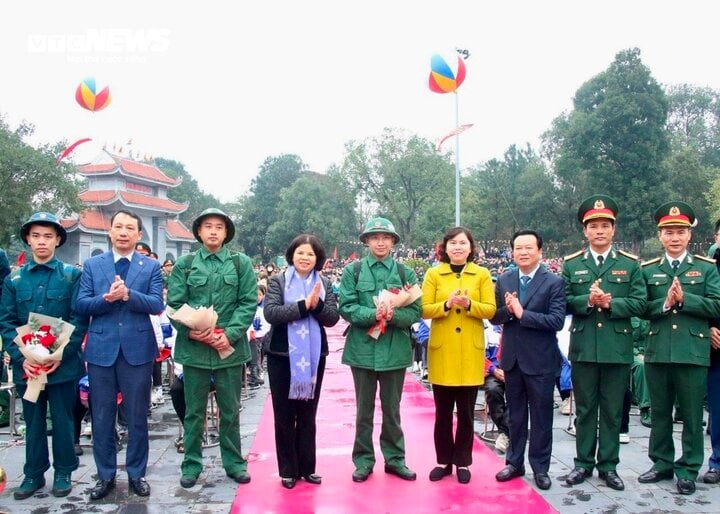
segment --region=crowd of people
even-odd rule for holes
[[[299,479],[319,486],[323,481],[316,467],[317,412],[328,350],[326,329],[343,319],[349,324],[341,358],[352,374],[356,403],[352,482],[368,481],[376,463],[373,433],[377,392],[382,413],[380,448],[386,473],[412,482],[418,474],[408,467],[400,413],[403,385],[409,367],[427,375],[436,408],[433,435],[436,465],[427,472],[430,481],[439,481],[453,474],[461,485],[471,482],[474,411],[478,392],[484,390],[489,413],[500,431],[495,447],[506,453],[505,466],[495,476],[500,483],[525,475],[525,452],[538,489],[549,489],[554,390],[559,389],[565,414],[572,389],[576,408],[576,459],[564,482],[573,487],[598,472],[600,479],[615,491],[626,488],[617,471],[630,402],[639,404],[643,422],[651,426],[649,456],[653,466],[637,479],[645,484],[675,477],[679,494],[692,494],[703,462],[703,407],[707,401],[713,450],[704,482],[720,483],[720,346],[720,276],[715,260],[687,252],[696,215],[688,204],[674,200],[657,208],[654,215],[664,254],[645,263],[613,246],[618,205],[607,195],[594,195],[581,202],[577,216],[588,246],[562,259],[544,259],[541,233],[522,229],[513,234],[510,253],[493,247],[480,258],[472,232],[460,226],[449,229],[436,249],[397,250],[401,238],[388,218],[370,218],[359,238],[369,251],[362,259],[332,269],[321,241],[312,234],[298,234],[285,250],[286,267],[266,266],[260,274],[246,255],[226,248],[236,233],[232,219],[219,209],[206,209],[193,221],[192,232],[201,246],[196,252],[161,263],[142,240],[142,218],[125,209],[112,215],[109,232],[111,250],[87,260],[81,269],[60,262],[54,254],[68,236],[62,224],[51,213],[34,213],[19,229],[32,255],[25,265],[11,272],[4,252],[0,252],[0,272],[5,275],[0,302],[0,331],[22,402],[27,438],[24,478],[13,498],[26,499],[45,486],[45,472],[54,467],[52,494],[60,498],[72,492],[72,473],[79,465],[77,448],[79,390],[85,380],[98,480],[88,497],[99,501],[115,489],[118,472],[116,422],[121,416],[128,432],[125,468],[130,492],[148,497],[148,408],[162,399],[161,360],[171,354],[177,378],[170,393],[183,428],[180,486],[194,488],[203,469],[203,440],[208,398],[212,392],[219,411],[219,441],[222,464],[229,479],[244,485],[252,480],[240,443],[239,420],[241,387],[258,387],[268,378],[273,405],[277,465],[282,487],[293,489]],[[175,314],[211,306],[217,319],[200,327]],[[682,456],[675,461],[672,433],[673,415],[683,418]],[[431,268],[417,270],[403,263],[408,258],[432,259]],[[45,358],[28,349],[54,335]],[[14,343],[16,332],[28,326],[37,340]],[[565,326],[570,337],[567,352],[562,352],[557,336]],[[57,336],[63,321],[75,327],[66,339]],[[47,439],[48,415],[52,422],[52,460]],[[33,316],[50,317],[49,325],[38,328]],[[39,391],[35,380],[42,377],[46,382]]]

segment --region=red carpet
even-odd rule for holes
[[[231,513],[329,513],[409,513],[414,514],[448,512],[548,513],[556,511],[522,478],[499,484],[493,475],[504,466],[504,460],[476,438],[473,451],[472,480],[468,485],[459,485],[454,474],[438,482],[429,482],[428,473],[435,465],[433,437],[434,410],[432,396],[413,376],[406,377],[402,402],[402,424],[406,439],[407,465],[418,473],[417,481],[409,482],[385,473],[378,442],[381,415],[378,402],[375,421],[376,464],[374,472],[365,483],[354,483],[350,477],[354,468],[351,457],[354,434],[355,403],[352,377],[348,367],[340,363],[345,323],[341,322],[329,331],[330,351],[318,411],[318,456],[317,473],[323,477],[323,484],[318,486],[299,481],[294,489],[288,490],[281,486],[275,456],[272,405],[268,397],[249,458],[250,484],[238,487]]]

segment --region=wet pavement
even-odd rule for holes
[[[118,454],[119,471],[117,489],[101,502],[91,502],[88,494],[96,479],[90,438],[82,437],[84,453],[80,458],[80,468],[72,474],[73,490],[66,498],[56,498],[51,495],[52,469],[44,474],[48,485],[27,500],[17,501],[12,498],[12,491],[20,485],[25,454],[24,440],[0,433],[0,463],[7,475],[6,489],[0,495],[0,513],[30,513],[34,514],[95,512],[100,513],[229,513],[238,488],[237,484],[225,476],[217,446],[204,448],[205,468],[198,481],[199,486],[186,490],[179,486],[181,454],[176,451],[175,441],[179,434],[179,425],[167,393],[163,404],[152,410],[149,418],[150,452],[147,479],[152,489],[151,497],[141,498],[129,492],[124,471],[125,449]],[[560,513],[659,513],[663,512],[720,513],[720,485],[697,484],[697,492],[690,496],[678,495],[673,481],[666,480],[656,484],[639,484],[636,477],[651,467],[651,462],[647,456],[650,429],[642,426],[636,409],[630,412],[630,443],[621,445],[619,473],[627,488],[621,492],[610,489],[595,475],[584,483],[573,487],[565,485],[562,479],[572,468],[576,440],[566,432],[570,419],[555,409],[554,440],[550,475],[554,485],[547,491],[537,491]],[[268,393],[267,385],[248,394],[240,414],[243,453],[247,454],[252,445]],[[476,432],[481,435],[486,429],[479,397],[476,418]],[[422,488],[429,470],[417,470],[419,477],[417,486]],[[682,425],[675,424],[675,444],[678,449]],[[710,441],[705,435],[705,458],[709,455]],[[412,465],[412,455],[417,449],[408,448],[408,463]],[[421,380],[416,373],[408,373],[407,380]],[[521,479],[535,488],[531,475]],[[249,473],[253,475],[253,457],[249,456]],[[498,471],[503,465],[502,455],[498,453]],[[432,452],[432,441],[426,447]],[[18,413],[18,425],[22,424]],[[322,437],[322,428],[317,434]]]

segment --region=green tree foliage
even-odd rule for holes
[[[267,245],[274,254],[283,254],[294,237],[302,233],[310,233],[319,237],[322,242],[329,257],[336,246],[340,255],[347,256],[356,246],[347,244],[348,234],[352,234],[356,223],[354,210],[355,198],[343,185],[340,177],[336,172],[326,175],[310,172],[304,172],[293,184],[282,191],[277,211],[277,219],[270,227],[267,234]]]
[[[362,193],[371,202],[377,206],[377,212],[393,221],[405,245],[411,247],[416,244],[417,235],[416,228],[420,214],[440,198],[448,198],[454,207],[454,167],[445,157],[437,154],[433,143],[414,135],[407,135],[399,130],[386,128],[380,137],[369,138],[361,142],[352,141],[346,144],[346,155],[341,167],[349,188],[358,194]],[[436,218],[435,227],[447,225],[453,221]]]
[[[602,192],[615,198],[620,206],[619,232],[632,241],[636,251],[654,227],[649,211],[668,197],[668,170],[662,165],[669,152],[669,141],[665,126],[668,110],[667,97],[641,60],[638,48],[619,52],[609,68],[594,77],[580,87],[575,96],[573,111],[555,121],[549,134],[544,135],[546,149],[554,161],[554,170],[559,184],[573,193],[577,199],[590,194]]]
[[[674,151],[691,148],[698,154],[703,165],[714,167],[720,167],[720,92],[710,88],[693,86],[688,84],[682,84],[668,88],[669,110],[667,125]]]
[[[278,156],[268,157],[261,166],[257,176],[253,180],[250,187],[250,194],[241,199],[234,210],[239,212],[241,221],[237,227],[237,236],[248,255],[259,258],[265,263],[277,253],[277,246],[268,244],[268,232],[270,228],[278,219],[278,213],[281,203],[283,190],[293,185],[308,168],[297,155],[289,154],[283,154]]]
[[[187,171],[182,163],[174,160],[162,158],[156,158],[155,163],[158,168],[172,178],[181,179],[183,183],[173,188],[169,188],[168,193],[168,198],[176,202],[188,204],[188,209],[179,215],[179,219],[190,229],[193,221],[203,210],[212,207],[222,208],[222,203],[214,196],[203,191],[200,187],[196,179]]]
[[[13,132],[0,114],[0,182],[3,186],[2,195],[3,199],[0,205],[0,244],[7,246],[13,236],[17,236],[21,224],[35,211],[46,211],[62,215],[78,211],[82,208],[77,196],[84,182],[81,177],[77,176],[72,165],[66,163],[56,166],[56,158],[67,146],[67,142],[62,142],[52,145],[45,144],[36,149],[24,141],[34,133],[34,126],[23,123]]]

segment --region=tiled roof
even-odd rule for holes
[[[86,209],[80,213],[79,219],[77,218],[70,218],[62,219],[61,223],[66,229],[71,231],[80,228],[90,231],[96,231],[107,232],[110,228],[110,217],[102,214],[102,213],[94,209]]]
[[[118,172],[123,175],[134,177],[138,177],[149,181],[166,185],[172,187],[179,185],[183,181],[180,179],[174,179],[168,176],[155,166],[145,163],[138,162],[121,156],[110,155],[114,162],[104,163],[92,163],[84,165],[78,167],[78,172],[83,175],[98,175],[111,174]]]
[[[129,206],[137,206],[153,210],[177,213],[183,212],[188,208],[188,204],[175,202],[169,199],[150,196],[144,194],[125,191],[105,190],[87,190],[79,193],[79,199],[84,203],[100,205],[108,205],[113,203],[119,201]]]
[[[178,240],[182,240],[195,241],[193,233],[179,220],[167,220],[166,225],[166,229],[167,235],[169,239]]]

